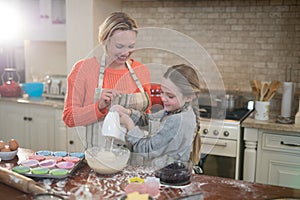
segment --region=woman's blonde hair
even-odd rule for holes
[[[197,126],[195,130],[196,135],[195,136],[193,142],[192,149],[190,157],[194,164],[198,164],[198,163],[200,159],[201,139],[200,134],[200,120],[199,105],[198,101],[201,89],[200,87],[200,83],[197,71],[193,68],[185,64],[181,64],[179,65],[175,65],[169,68],[168,69],[164,75],[164,78],[170,79],[178,88],[183,95],[184,96],[194,96],[193,101],[192,99],[191,105],[196,116],[196,120]]]
[[[136,32],[138,27],[136,21],[127,14],[123,12],[112,12],[99,27],[99,32],[98,39],[100,44],[103,44],[108,38],[112,36],[114,31],[119,30],[132,30]]]

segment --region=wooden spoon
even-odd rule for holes
[[[273,97],[278,89],[281,85],[281,82],[277,81],[272,81],[269,87],[269,90],[267,94],[264,98],[264,101],[270,101]]]
[[[266,82],[265,81],[262,85],[260,93],[260,101],[263,101],[265,96],[268,92],[269,88],[269,84]]]
[[[260,99],[259,98],[259,88],[258,88],[256,83],[255,80],[250,80],[250,84],[252,89],[253,95],[254,95],[256,100]]]
[[[261,85],[261,81],[259,80],[254,80],[254,83],[257,89],[258,95],[257,93],[256,100],[259,101],[260,97]]]

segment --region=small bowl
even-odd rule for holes
[[[56,164],[57,167],[63,169],[71,169],[76,165],[72,162],[60,162]]]
[[[49,169],[47,168],[41,167],[37,167],[35,168],[34,168],[31,170],[32,174],[36,174],[41,175],[48,174],[49,173]]]
[[[64,157],[63,156],[63,160],[67,162],[71,162],[76,163],[80,161],[80,158],[76,157],[68,156]]]
[[[41,155],[31,155],[27,158],[31,160],[36,160],[40,162],[41,161],[45,160],[45,156]]]
[[[72,152],[68,154],[73,157],[84,158],[84,153],[82,152]]]
[[[0,158],[5,161],[7,160],[11,160],[15,158],[16,154],[17,156],[18,148],[17,150],[8,152],[0,152]]]
[[[37,167],[39,165],[39,161],[37,160],[29,159],[31,160],[23,160],[21,163],[22,166],[35,167]]]
[[[41,150],[36,152],[37,155],[48,156],[52,155],[52,152],[47,150]]]
[[[47,159],[45,160],[40,162],[39,165],[39,166],[43,168],[47,168],[51,169],[55,167],[56,163],[56,160],[51,159]]]
[[[51,175],[56,176],[64,176],[68,174],[70,172],[66,169],[56,169],[58,168],[51,170],[50,173]]]
[[[57,163],[62,161],[63,159],[63,157],[57,156],[49,156],[45,158],[47,159],[45,160],[50,159],[52,159],[56,161]]]
[[[29,83],[24,83],[22,86],[23,89],[25,93],[29,95],[31,97],[41,97],[43,92],[44,86],[45,85],[41,82],[27,82]]]
[[[68,155],[69,154],[65,151],[57,151],[52,154],[55,156],[64,157]]]
[[[26,166],[16,166],[12,168],[12,172],[13,171],[17,173],[26,173],[30,172],[30,167]]]
[[[101,147],[94,147],[90,148],[85,151],[85,157],[89,166],[96,172],[100,174],[113,174],[118,172],[122,170],[126,167],[130,156],[130,152],[127,148],[120,146],[118,146],[114,145],[112,150],[111,151]]]

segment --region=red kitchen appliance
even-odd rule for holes
[[[163,109],[163,103],[161,99],[161,85],[156,83],[151,83],[151,89],[150,87],[151,97],[152,106],[151,108],[151,112],[156,112],[162,109]]]
[[[152,82],[150,91],[151,93],[151,99],[152,105],[163,105],[160,94],[161,94],[161,85],[159,84],[153,83]]]
[[[12,68],[6,68],[5,67],[4,72],[1,77],[2,79],[2,83],[3,83],[0,87],[0,92],[1,96],[6,97],[19,97],[21,96],[23,92],[22,89],[18,83],[20,79],[20,77],[16,69]],[[18,79],[16,82],[15,80],[14,82],[13,77],[17,77]]]

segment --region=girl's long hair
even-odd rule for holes
[[[197,71],[193,68],[185,64],[181,64],[179,65],[175,65],[169,68],[168,69],[164,75],[164,78],[168,78],[169,79],[179,88],[181,93],[185,96],[192,96],[194,97],[192,101],[191,100],[191,105],[196,116],[196,123],[197,125],[195,131],[195,135],[193,140],[192,149],[190,156],[190,158],[195,165],[199,163],[200,157],[201,142],[200,131],[200,120],[199,105],[198,101],[200,93],[200,83]]]

